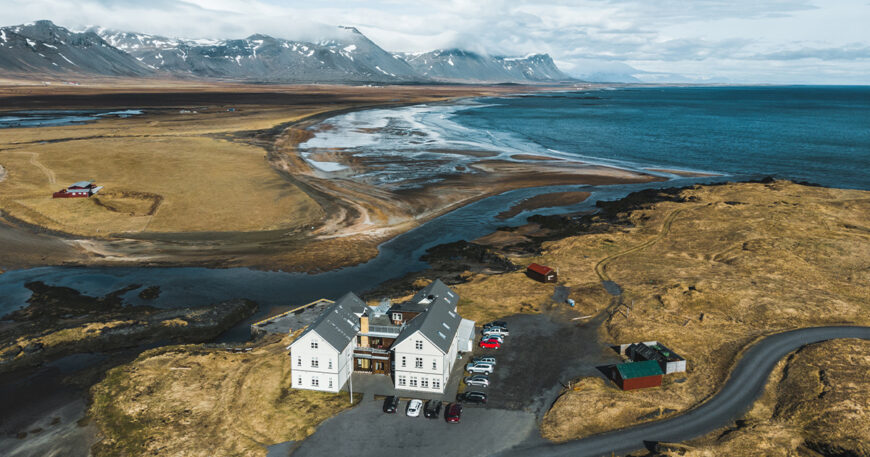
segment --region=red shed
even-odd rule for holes
[[[630,390],[642,388],[661,386],[662,382],[663,373],[657,361],[653,360],[647,360],[649,361],[622,363],[613,368],[612,377],[614,381],[622,390]]]
[[[526,274],[529,277],[538,281],[546,283],[553,283],[557,281],[557,272],[549,267],[533,263],[527,267]]]

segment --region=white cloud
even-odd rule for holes
[[[870,44],[865,24],[870,23],[870,7],[865,0],[631,0],[546,0],[542,1],[476,0],[421,0],[414,2],[391,0],[319,2],[290,0],[77,0],[0,0],[0,24],[16,24],[45,18],[67,27],[78,28],[93,24],[110,28],[190,38],[240,38],[257,32],[290,39],[315,39],[334,32],[336,25],[354,25],[384,48],[393,51],[421,51],[456,46],[490,54],[523,55],[534,52],[547,52],[568,71],[583,75],[592,62],[620,62],[661,75],[677,73],[698,78],[724,77],[737,82],[870,82],[870,60],[861,57]]]

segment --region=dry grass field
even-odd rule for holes
[[[322,218],[322,211],[314,201],[271,169],[265,159],[265,151],[256,147],[209,136],[223,129],[256,129],[296,119],[305,114],[271,110],[233,124],[226,112],[199,115],[145,114],[141,118],[107,119],[91,125],[28,129],[7,129],[0,131],[0,160],[8,170],[8,177],[0,186],[0,207],[11,216],[32,224],[79,235],[98,236],[133,232],[257,231],[298,227]],[[81,179],[92,179],[106,188],[96,199],[51,199],[51,193]]]
[[[347,395],[291,389],[291,361],[284,348],[292,341],[293,335],[257,346],[249,353],[236,353],[197,346],[179,346],[156,349],[144,353],[132,363],[112,369],[103,381],[92,388],[93,402],[90,412],[101,429],[102,439],[93,449],[96,456],[133,456],[148,455],[197,456],[208,457],[218,455],[251,456],[266,456],[266,446],[290,440],[300,440],[313,433],[319,423],[351,405]]]

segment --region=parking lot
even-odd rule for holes
[[[536,315],[518,315],[505,318],[510,332],[499,350],[475,348],[473,356],[492,355],[498,360],[488,388],[473,387],[468,389],[483,391],[488,395],[487,406],[464,405],[461,422],[457,424],[445,423],[443,407],[439,419],[411,418],[405,415],[407,400],[402,400],[396,414],[382,413],[383,398],[365,395],[361,404],[324,422],[313,435],[290,450],[294,456],[338,455],[377,456],[407,453],[416,456],[486,456],[508,449],[520,443],[527,444],[541,440],[537,425],[561,390],[563,384],[580,376],[601,376],[596,367],[618,361],[617,354],[597,341],[598,323],[582,323],[572,320],[577,314],[557,306]],[[461,369],[456,369],[450,383],[455,384],[463,377]],[[467,355],[456,366],[468,360]],[[403,393],[403,398],[415,394]]]
[[[528,411],[542,417],[553,403],[564,385],[580,376],[600,376],[597,366],[619,362],[618,355],[608,347],[598,342],[598,323],[581,323],[571,320],[576,314],[558,307],[543,314],[535,315],[515,315],[501,320],[507,322],[510,334],[505,339],[504,345],[498,350],[476,348],[473,356],[492,355],[497,358],[497,366],[490,376],[490,387],[469,389],[487,392],[489,407]]]

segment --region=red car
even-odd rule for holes
[[[484,348],[498,349],[502,346],[501,345],[496,339],[485,339],[480,341],[479,346],[479,347]]]
[[[445,410],[445,420],[450,423],[456,423],[460,422],[462,407],[459,403],[450,403]]]

